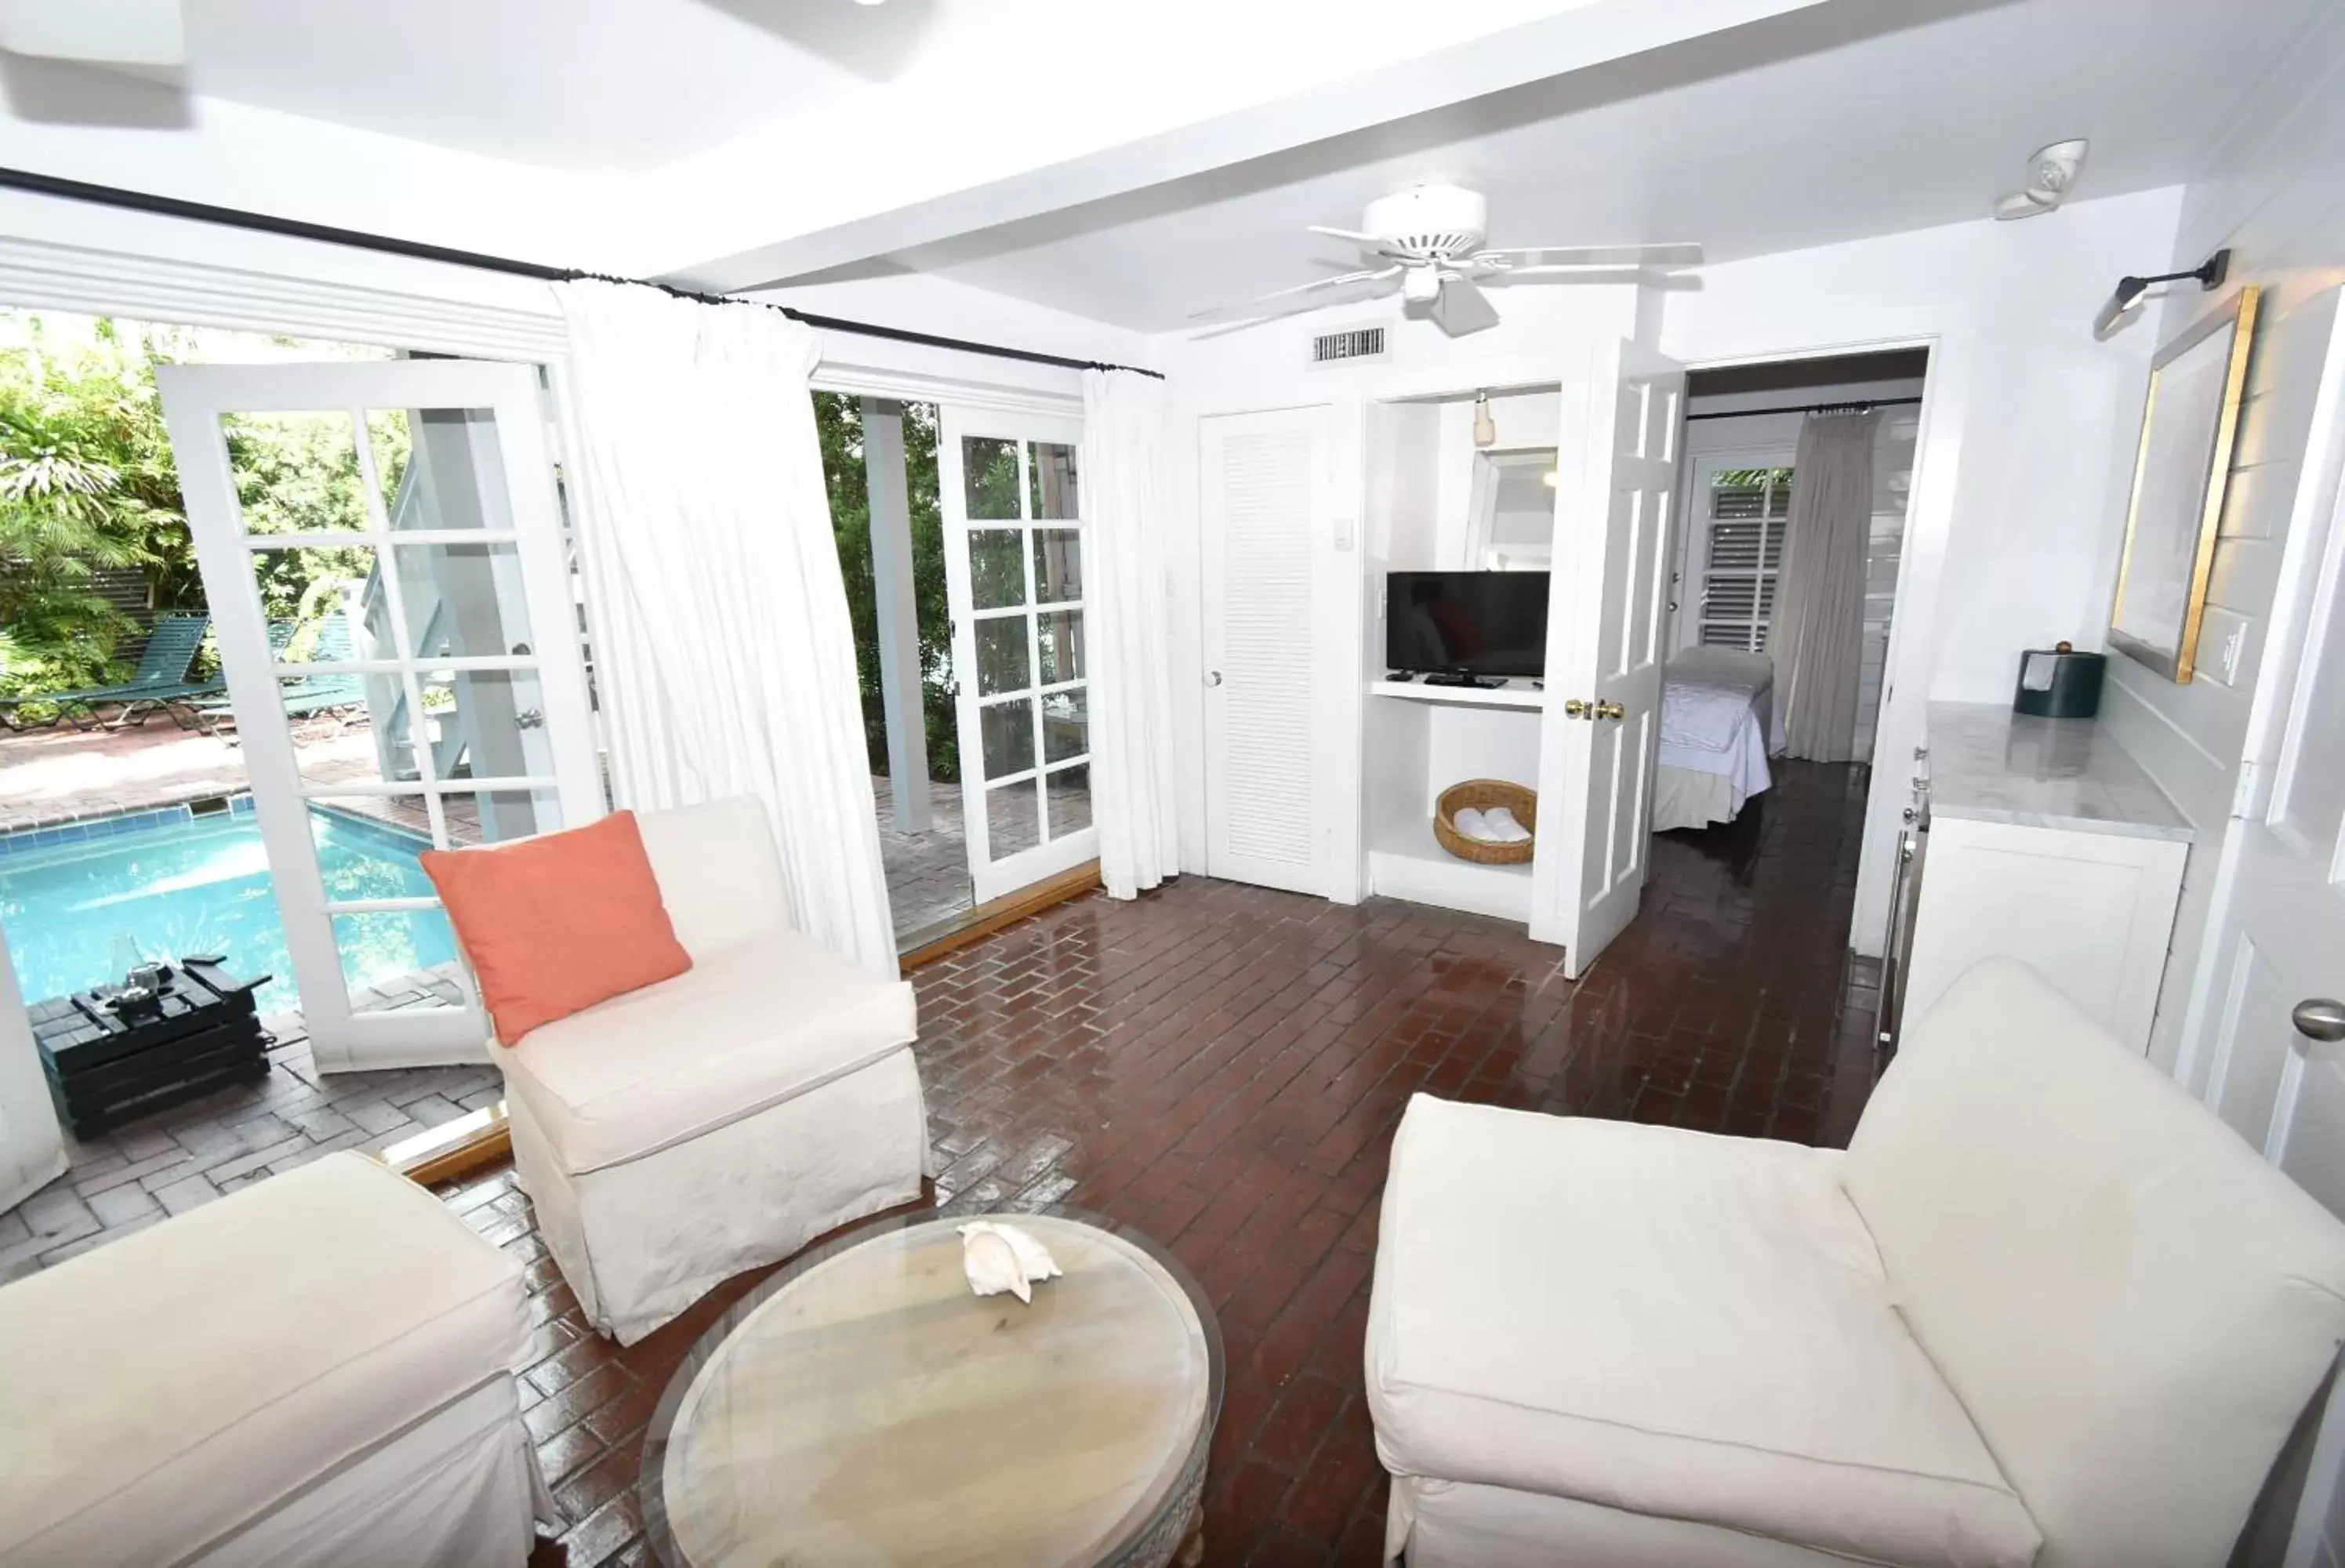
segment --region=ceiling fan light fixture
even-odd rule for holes
[[[1488,404],[1488,393],[1485,390],[1476,393],[1473,435],[1477,448],[1486,449],[1495,445],[1497,434],[1494,417]]]
[[[1436,298],[1440,291],[1441,280],[1437,268],[1429,267],[1409,267],[1404,273],[1402,293],[1405,301],[1415,304],[1428,304]]]
[[[2002,197],[1994,207],[1997,220],[2012,220],[2039,216],[2056,209],[2066,197],[2081,172],[2089,150],[2089,142],[2084,138],[2072,138],[2044,146],[2031,157],[2027,179],[2020,190]]]

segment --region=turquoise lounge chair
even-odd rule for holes
[[[289,719],[299,719],[365,705],[366,700],[362,676],[338,673],[316,676],[279,686],[279,702]],[[340,662],[355,658],[346,622],[338,614],[325,621],[310,656],[316,662]],[[196,724],[207,734],[219,734],[235,723],[232,703],[223,698],[200,703],[196,710]],[[299,627],[296,622],[271,622],[270,639],[272,653],[282,654]]]
[[[15,716],[22,705],[54,705],[59,718],[79,726],[86,723],[116,729],[161,712],[168,713],[185,727],[198,698],[215,696],[224,689],[220,681],[191,682],[187,677],[209,628],[208,614],[175,614],[161,617],[156,622],[133,679],[116,685],[0,699],[0,718],[11,729],[26,728]],[[102,716],[101,709],[118,709],[110,723]]]

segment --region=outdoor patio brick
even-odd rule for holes
[[[136,1220],[163,1213],[161,1207],[155,1198],[135,1184],[110,1189],[94,1195],[87,1200],[90,1210],[103,1226],[109,1229],[125,1226]]]
[[[193,1174],[157,1189],[154,1196],[170,1214],[178,1215],[219,1197],[218,1189],[202,1174]]]

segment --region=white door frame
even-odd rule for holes
[[[354,1012],[333,931],[334,915],[411,912],[437,906],[430,898],[330,902],[319,866],[308,802],[320,797],[420,796],[442,843],[442,798],[494,789],[553,794],[565,826],[592,822],[605,811],[575,630],[576,609],[563,549],[536,372],[528,365],[435,359],[376,362],[157,366],[190,530],[245,754],[256,811],[316,1060],[326,1070],[482,1058],[489,1027],[467,979],[465,1007]],[[369,658],[287,666],[274,660],[250,563],[256,548],[374,548],[384,572],[398,637],[407,636],[391,549],[398,546],[510,544],[515,549],[530,630],[527,654]],[[535,674],[552,764],[551,774],[436,780],[429,744],[416,745],[420,779],[308,784],[300,777],[291,725],[278,696],[280,675],[380,675],[403,682],[421,739],[421,675],[430,672],[523,671]],[[241,411],[343,411],[359,419],[358,457],[372,526],[364,533],[247,535],[241,523],[221,416]],[[391,530],[363,425],[364,409],[489,409],[497,432],[512,529]]]
[[[1061,835],[1050,821],[1049,779],[1091,765],[1088,718],[1092,693],[1087,657],[1081,676],[1045,683],[1041,677],[1040,617],[1050,611],[1071,611],[1081,618],[1081,636],[1086,653],[1094,627],[1088,611],[1088,560],[1081,560],[1083,476],[1077,472],[1078,517],[1056,520],[1035,516],[1032,476],[1033,447],[1051,443],[1081,450],[1082,428],[1079,419],[949,403],[939,406],[939,474],[953,648],[964,841],[974,903],[980,905],[1098,857],[1098,831],[1094,822]],[[1018,519],[969,519],[963,442],[969,439],[1013,441],[1019,453]],[[969,556],[973,532],[1016,531],[1024,595],[1020,603],[980,609],[975,606]],[[979,625],[1024,619],[1028,684],[1010,693],[985,693],[980,687],[977,652]],[[1033,764],[994,777],[986,776],[983,711],[1023,701],[1032,714]],[[1033,546],[1037,530],[1072,529],[1079,534],[1079,596],[1071,600],[1040,601]],[[1033,785],[1040,842],[1002,857],[993,854],[988,804],[990,791]],[[1048,732],[1041,702],[1061,693],[1080,693],[1086,704],[1086,744],[1081,754],[1045,761]]]

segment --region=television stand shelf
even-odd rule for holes
[[[1369,694],[1423,703],[1489,708],[1540,710],[1546,705],[1547,693],[1528,680],[1510,680],[1501,686],[1476,688],[1424,684],[1420,683],[1377,679],[1368,683]]]

